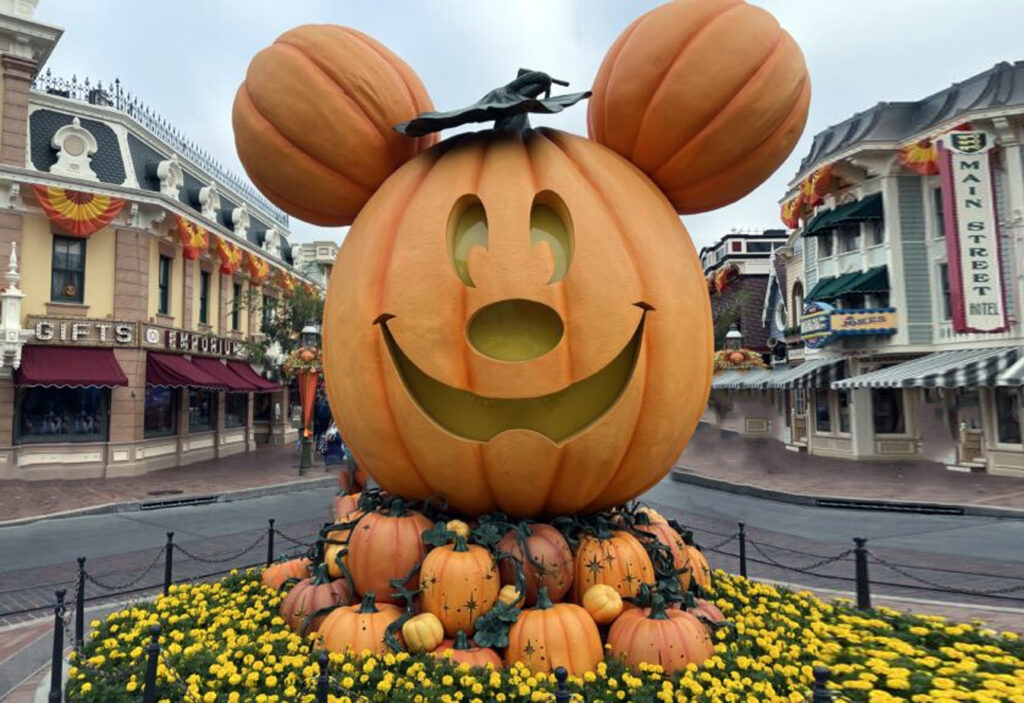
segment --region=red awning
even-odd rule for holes
[[[14,374],[14,384],[21,386],[67,387],[101,387],[128,386],[128,380],[118,363],[112,349],[69,347],[25,346],[22,351],[21,365]]]
[[[147,352],[147,385],[167,387],[192,387],[212,389],[225,389],[226,385],[182,356],[151,352]]]
[[[257,387],[261,392],[277,391],[283,387],[279,384],[275,383],[263,378],[253,370],[249,364],[241,361],[233,361],[228,361],[228,367],[245,381]]]
[[[231,392],[246,392],[259,390],[257,387],[243,379],[231,369],[226,366],[217,359],[211,358],[193,357],[192,363],[206,373],[215,378],[226,386],[226,389]]]

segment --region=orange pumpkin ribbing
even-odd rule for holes
[[[700,212],[731,203],[751,191],[774,171],[790,153],[803,130],[810,100],[810,83],[800,48],[768,12],[739,0],[679,0],[651,10],[632,24],[612,46],[598,72],[588,110],[588,124],[591,137],[630,159],[651,176],[681,213]]]

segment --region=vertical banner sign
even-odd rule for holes
[[[948,132],[942,139],[939,148],[939,163],[941,178],[954,332],[960,333],[971,332],[990,333],[1001,332],[1008,329],[1001,265],[994,183],[991,165],[993,136],[981,131]]]

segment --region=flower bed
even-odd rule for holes
[[[806,592],[797,593],[717,572],[716,602],[735,625],[735,635],[719,630],[715,656],[702,665],[668,677],[652,664],[634,675],[610,658],[591,673],[569,679],[574,701],[662,701],[777,700],[804,701],[811,686],[811,666],[822,662],[832,668],[834,685],[850,701],[931,700],[1024,701],[1024,644],[1015,633],[998,633],[969,624],[951,624],[939,617],[913,616],[882,608],[865,614],[844,604],[826,604]],[[93,703],[141,700],[150,625],[162,626],[158,699],[169,702],[313,702],[318,671],[315,635],[305,640],[288,629],[277,613],[283,594],[262,587],[256,573],[235,574],[217,583],[176,586],[169,595],[110,615],[103,623],[93,622],[94,631],[70,670],[67,701]],[[521,665],[502,671],[461,668],[429,656],[398,653],[362,659],[331,654],[331,701],[449,702],[554,701],[552,676],[532,673]]]

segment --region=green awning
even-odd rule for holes
[[[820,293],[830,287],[835,280],[834,276],[819,279],[819,280],[805,296],[806,301],[822,300]]]
[[[887,266],[883,265],[855,275],[857,276],[844,291],[837,295],[863,294],[886,293],[890,291]]]
[[[851,222],[882,219],[883,215],[883,203],[881,193],[876,193],[858,201],[841,205],[832,210],[817,214],[806,226],[803,232],[804,236],[813,236],[840,225]]]

